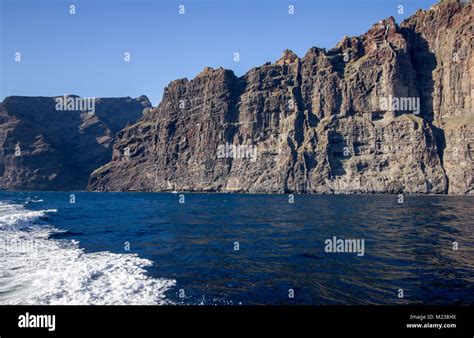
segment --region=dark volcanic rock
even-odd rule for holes
[[[413,16],[401,24],[402,31],[406,33],[409,44],[409,51],[417,71],[417,82],[422,100],[422,105],[427,113],[425,118],[432,123],[437,133],[438,145],[447,177],[449,181],[449,193],[474,193],[473,171],[474,145],[474,97],[472,96],[474,73],[473,39],[474,33],[472,17],[472,5],[463,5],[455,1],[445,1],[434,6],[428,11],[419,11]]]
[[[128,98],[98,98],[95,102],[95,115],[82,111],[56,110],[56,102],[54,97],[32,97],[12,96],[6,98],[0,105],[0,189],[49,190],[78,190],[86,188],[89,176],[92,171],[110,160],[115,134],[129,123],[135,123],[142,114],[143,109],[150,106],[149,100],[143,96],[136,99]]]
[[[454,1],[444,1],[427,11],[420,11],[398,26],[392,17],[381,21],[360,37],[346,37],[331,51],[312,47],[302,59],[287,49],[277,62],[252,69],[242,77],[237,77],[229,70],[207,68],[193,80],[182,79],[171,82],[164,92],[163,100],[157,108],[149,111],[135,124],[127,127],[118,134],[111,161],[92,173],[89,184],[90,190],[202,191],[356,193],[450,193],[462,194],[473,192],[472,171],[472,115],[472,100],[469,80],[473,72],[471,5],[461,5]],[[405,106],[383,106],[382,101],[392,99],[405,100]],[[232,146],[242,146],[244,156]]]

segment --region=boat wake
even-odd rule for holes
[[[153,263],[149,260],[140,258],[134,254],[118,254],[106,252],[85,253],[76,240],[52,239],[51,235],[62,231],[46,222],[47,214],[57,211],[54,209],[31,211],[18,204],[0,202],[0,304],[53,304],[84,305],[88,304],[101,305],[130,304],[170,304],[164,293],[175,285],[176,281],[169,279],[158,279],[149,277],[145,269]]]

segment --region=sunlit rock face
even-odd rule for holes
[[[473,130],[471,80],[473,69],[471,4],[462,5],[454,1],[444,1],[427,11],[419,11],[399,25],[391,17],[374,24],[362,37],[344,37],[332,51],[313,47],[302,58],[287,49],[280,60],[250,70],[241,77],[236,77],[231,70],[207,68],[193,80],[183,79],[171,82],[165,90],[162,101],[157,107],[146,112],[138,122],[123,129],[117,136],[111,161],[93,172],[89,182],[89,190],[188,191],[213,191],[267,193],[303,192],[318,193],[438,193],[468,194],[473,192],[472,174]]]

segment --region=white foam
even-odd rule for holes
[[[151,261],[141,258],[133,254],[118,254],[107,252],[85,253],[77,241],[50,239],[51,234],[60,231],[49,225],[39,222],[40,218],[55,210],[30,211],[20,205],[0,203],[0,304],[121,304],[166,304],[170,303],[165,296],[165,292],[175,285],[176,281],[168,279],[156,279],[148,276],[145,267],[152,265]]]

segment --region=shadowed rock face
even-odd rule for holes
[[[92,173],[89,183],[89,190],[190,191],[226,191],[274,193],[293,192],[342,193],[441,193],[465,194],[473,192],[472,175],[472,131],[473,126],[470,81],[473,69],[470,10],[472,5],[461,5],[453,1],[444,1],[427,11],[420,11],[398,26],[392,17],[375,24],[364,36],[346,37],[331,51],[312,47],[302,59],[287,49],[280,60],[253,69],[240,78],[228,70],[207,68],[193,80],[182,79],[171,82],[165,90],[162,101],[157,108],[147,111],[138,122],[125,128],[118,134],[111,161]],[[230,145],[247,147],[248,154],[255,150],[257,157],[241,156],[227,150]],[[410,101],[411,105],[382,105],[383,99],[391,103],[393,98]]]
[[[130,123],[135,123],[142,114],[143,109],[150,106],[148,99],[143,96],[136,99],[128,98],[99,98],[95,100],[95,115],[81,111],[57,110],[55,97],[32,97],[12,96],[6,98],[0,105],[0,189],[49,190],[77,190],[86,189],[89,176],[92,171],[110,160],[115,133]]]
[[[417,80],[424,108],[428,113],[427,120],[433,124],[437,139],[443,164],[449,183],[449,192],[455,194],[474,193],[473,183],[474,133],[474,115],[473,111],[474,103],[472,93],[474,74],[473,38],[474,32],[472,18],[472,5],[462,5],[453,0],[433,7],[430,11],[419,11],[401,25],[402,30],[408,37],[410,53],[417,72]]]

